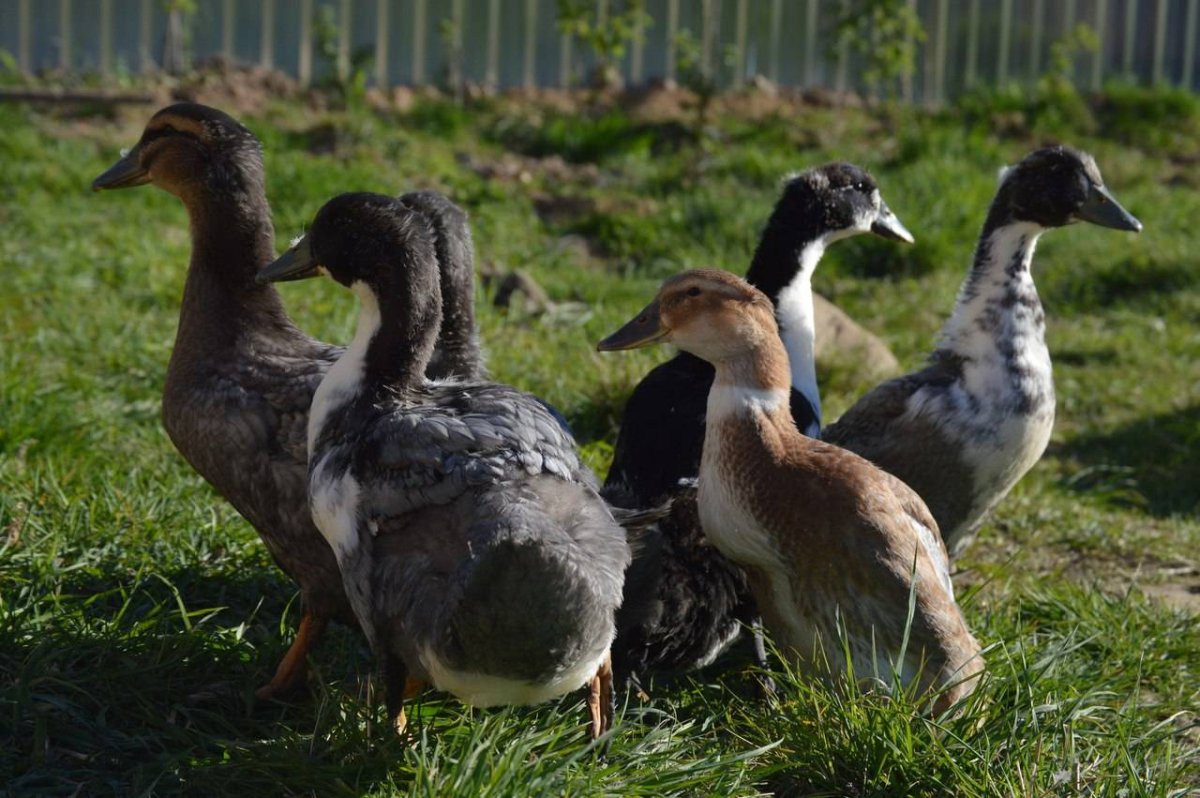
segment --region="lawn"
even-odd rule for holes
[[[287,100],[264,103],[242,118],[262,140],[280,250],[330,195],[349,190],[442,189],[471,212],[480,274],[525,269],[550,295],[549,312],[493,308],[494,278],[478,287],[481,329],[495,377],[540,394],[566,413],[598,474],[605,471],[627,392],[667,351],[598,355],[593,345],[648,301],[661,278],[687,267],[714,266],[743,271],[784,173],[838,158],[869,166],[917,245],[857,239],[831,249],[815,286],[888,342],[906,369],[918,364],[952,304],[1000,168],[1039,144],[1062,140],[1093,151],[1115,196],[1147,226],[1140,237],[1080,225],[1046,234],[1035,262],[1056,370],[1058,417],[1050,450],[986,525],[955,577],[967,619],[988,650],[989,675],[960,718],[923,719],[906,700],[835,694],[784,671],[777,703],[759,701],[745,668],[733,667],[652,685],[650,702],[627,698],[606,753],[587,742],[581,693],[549,707],[483,712],[428,695],[414,711],[415,741],[393,739],[368,679],[373,666],[360,640],[339,630],[317,654],[310,692],[287,704],[253,700],[283,652],[299,615],[295,590],[269,560],[254,531],[177,456],[159,424],[159,402],[190,247],[185,213],[175,198],[153,188],[92,195],[89,182],[135,140],[153,105],[117,111],[0,105],[0,786],[2,795],[894,795],[1181,795],[1200,788],[1200,641],[1196,619],[1200,574],[1200,269],[1194,253],[1200,206],[1200,110],[1191,98],[1115,88],[1080,114],[1061,115],[1036,98],[976,97],[942,113],[733,100],[702,127],[687,114],[515,101],[481,101],[465,109],[443,100],[420,100],[405,111],[332,110]],[[323,280],[282,287],[299,324],[324,340],[348,341],[356,312],[352,296]],[[873,384],[844,358],[821,365],[829,421]]]

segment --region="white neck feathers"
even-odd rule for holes
[[[782,340],[789,358],[792,387],[806,397],[819,418],[821,413],[820,396],[815,367],[815,324],[811,280],[816,267],[824,253],[828,240],[827,235],[810,243],[799,253],[799,267],[795,276],[777,295],[775,312]]]
[[[714,421],[738,415],[747,415],[756,411],[769,413],[788,405],[789,397],[788,391],[784,389],[767,389],[715,381],[710,389],[707,406],[707,420]]]
[[[307,435],[310,452],[327,420],[329,413],[354,398],[361,390],[365,372],[365,361],[368,348],[381,323],[380,309],[374,293],[363,282],[355,282],[351,287],[360,300],[360,308],[355,336],[343,355],[329,370],[315,393],[308,421]]]

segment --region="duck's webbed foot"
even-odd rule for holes
[[[615,715],[615,696],[611,654],[607,654],[589,685],[588,706],[590,718],[590,734],[593,739],[597,739],[612,728]]]
[[[270,682],[256,690],[256,697],[261,700],[270,700],[298,690],[304,686],[308,669],[307,656],[318,645],[328,625],[328,619],[314,614],[306,609],[301,618],[296,637],[278,666],[275,674]]]

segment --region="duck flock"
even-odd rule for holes
[[[323,205],[304,236],[276,259],[260,143],[249,130],[218,109],[182,102],[155,113],[135,147],[92,183],[97,190],[153,184],[179,197],[189,213],[193,248],[163,400],[163,424],[181,455],[256,528],[275,560],[301,588],[304,612],[294,641],[259,698],[276,697],[304,686],[308,659],[332,620],[360,628],[379,662],[390,722],[405,731],[404,701],[430,686],[475,706],[540,703],[585,687],[592,737],[612,728],[617,688],[640,688],[639,678],[708,667],[742,635],[765,664],[764,629],[782,656],[813,678],[880,691],[907,690],[931,713],[954,712],[978,683],[985,659],[954,598],[950,561],[967,547],[985,518],[1044,453],[1054,420],[1055,398],[1042,309],[1030,270],[1037,240],[1046,230],[1080,221],[1136,233],[1142,225],[1111,196],[1091,156],[1063,146],[1037,150],[1003,173],[955,305],[924,368],[876,386],[834,423],[824,428],[814,364],[812,276],[828,245],[859,233],[912,242],[870,174],[845,162],[816,167],[787,179],[744,279],[720,270],[689,270],[667,280],[642,312],[597,345],[604,352],[670,342],[681,352],[646,375],[629,399],[608,478],[602,486],[583,462],[565,418],[539,397],[488,379],[475,325],[472,239],[466,214],[440,193],[342,194]],[[292,324],[272,283],[321,274],[351,289],[361,303],[356,333],[346,348],[314,340]]]

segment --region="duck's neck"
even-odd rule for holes
[[[434,360],[430,363],[427,376],[432,380],[452,377],[470,380],[483,378],[486,374],[479,342],[474,309],[474,279],[469,256],[464,263],[443,261],[441,277],[443,304],[442,325]]]
[[[954,312],[939,336],[938,355],[948,355],[963,364],[968,390],[977,395],[1000,398],[1016,391],[1024,410],[1051,391],[1049,355],[1044,342],[1044,314],[1031,273],[1031,266],[1037,241],[1044,229],[1035,223],[1011,221],[986,225],[980,237],[971,271],[960,289]]]
[[[310,451],[326,425],[330,412],[362,399],[370,401],[382,396],[402,397],[424,384],[425,372],[437,335],[439,317],[426,312],[427,303],[389,302],[382,306],[375,291],[360,281],[351,287],[361,302],[355,335],[345,352],[329,370],[315,393],[309,417],[308,438]]]
[[[273,228],[265,195],[253,192],[239,192],[231,195],[190,197],[183,199],[189,213],[192,244],[192,255],[185,286],[177,346],[199,341],[208,348],[238,340],[243,331],[294,333],[295,329],[288,318],[274,286],[255,284],[255,275],[259,268],[273,259]]]
[[[761,430],[772,429],[783,435],[797,434],[791,414],[788,355],[778,340],[766,339],[750,353],[714,363],[715,375],[709,394],[707,408],[707,434],[716,433],[726,424],[751,423]]]
[[[793,228],[772,217],[761,239],[746,277],[747,281],[764,292],[773,303],[780,336],[785,346],[790,364],[790,385],[807,399],[819,421],[821,413],[821,403],[815,365],[815,324],[811,281],[813,274],[827,247],[836,238],[812,225]]]

